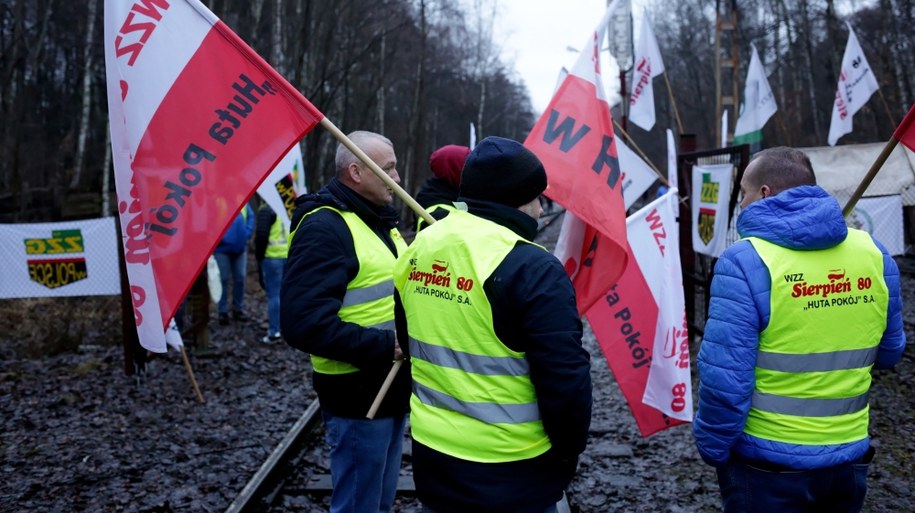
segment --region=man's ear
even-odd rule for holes
[[[764,199],[768,197],[773,195],[773,193],[771,189],[768,185],[763,185],[760,187],[761,197]]]
[[[360,184],[362,180],[361,171],[360,166],[356,163],[350,163],[347,169],[348,174],[351,181],[356,184]]]

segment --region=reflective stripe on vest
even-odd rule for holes
[[[355,253],[359,263],[359,269],[356,276],[349,283],[338,314],[341,320],[354,323],[364,327],[394,331],[394,314],[393,285],[391,273],[396,257],[384,241],[354,213],[350,211],[343,211],[325,205],[308,213],[302,219],[322,209],[331,210],[339,214],[346,223],[353,239]],[[325,374],[345,374],[357,372],[358,368],[351,364],[311,354],[314,371]],[[399,255],[406,251],[406,243],[396,229],[392,229],[390,234]],[[289,239],[296,235],[294,229]]]
[[[404,306],[410,338],[410,351],[414,385],[411,400],[411,433],[414,439],[435,450],[464,460],[493,463],[525,460],[542,454],[551,448],[541,421],[535,390],[531,382],[529,365],[524,353],[511,350],[500,341],[494,331],[491,307],[482,286],[516,244],[528,242],[510,230],[455,208],[447,217],[423,229],[395,265],[394,280]]]
[[[289,238],[287,232],[288,231],[285,225],[278,215],[271,226],[268,237],[268,244],[265,253],[265,258],[273,258],[280,259],[287,258],[289,246],[288,242]]]
[[[868,393],[871,381],[870,370],[876,358],[878,345],[886,326],[888,293],[883,274],[883,255],[866,232],[850,229],[846,240],[832,248],[813,251],[793,251],[754,237],[748,239],[768,269],[771,277],[770,315],[769,324],[761,334],[755,370],[756,384],[744,432],[755,437],[785,443],[808,445],[833,445],[853,442],[867,438],[868,418]]]

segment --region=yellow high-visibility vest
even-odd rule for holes
[[[757,438],[802,445],[832,445],[854,442],[868,437],[868,393],[871,381],[870,370],[875,360],[879,343],[885,330],[889,295],[883,274],[883,255],[866,232],[850,228],[846,240],[833,248],[811,251],[790,250],[755,237],[748,238],[769,270],[772,281],[769,324],[761,334],[755,371],[756,383],[744,432]]]
[[[347,284],[347,290],[338,314],[341,320],[354,323],[364,327],[394,331],[394,309],[392,271],[396,257],[384,241],[353,212],[340,210],[329,206],[322,206],[306,214],[302,219],[322,209],[328,209],[338,213],[344,220],[352,235],[356,256],[359,262],[359,269],[354,279]],[[311,355],[314,372],[328,374],[346,374],[360,370],[352,364],[318,356]],[[390,235],[399,254],[403,253],[407,246],[397,229],[391,229]],[[296,231],[293,230],[291,237],[295,236]]]
[[[465,460],[491,463],[524,460],[543,454],[551,445],[542,423],[525,353],[512,350],[500,341],[493,327],[492,310],[483,288],[485,282],[518,242],[528,242],[508,229],[460,210],[454,210],[444,219],[424,229],[395,264],[394,278],[407,318],[413,385],[411,400],[411,433],[414,439],[435,450]]]

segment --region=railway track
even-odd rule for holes
[[[288,504],[304,506],[308,503],[312,505],[319,505],[322,498],[331,494],[332,485],[329,473],[318,463],[310,460],[319,459],[323,442],[323,431],[319,403],[316,398],[310,405],[268,457],[227,509],[225,513],[268,513],[301,510]],[[409,501],[416,493],[411,475],[402,475],[398,483],[398,501]],[[409,457],[409,445],[405,440],[405,451]]]
[[[320,506],[322,498],[330,495],[332,488],[330,476],[312,461],[320,451],[323,444],[319,403],[316,399],[309,406],[226,510],[226,513],[274,513],[298,511],[314,511],[314,506]],[[420,513],[421,507],[415,497],[415,486],[411,474],[404,475],[403,471],[399,480],[394,511],[401,513]],[[568,513],[572,511],[565,497],[557,505],[558,513]],[[411,451],[409,440],[404,441],[405,462],[409,460]]]

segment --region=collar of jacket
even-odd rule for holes
[[[533,241],[537,234],[538,224],[534,218],[526,214],[515,208],[493,202],[459,197],[457,201],[466,203],[468,207],[468,212],[491,221],[511,230],[518,235],[529,241]]]
[[[305,208],[306,212],[318,207],[326,205],[342,210],[348,210],[354,212],[369,226],[379,226],[386,230],[396,228],[399,223],[399,213],[391,205],[377,206],[367,201],[357,193],[346,186],[335,177],[330,183],[317,193],[304,196],[298,199],[296,203],[300,205],[312,203],[311,208]]]

